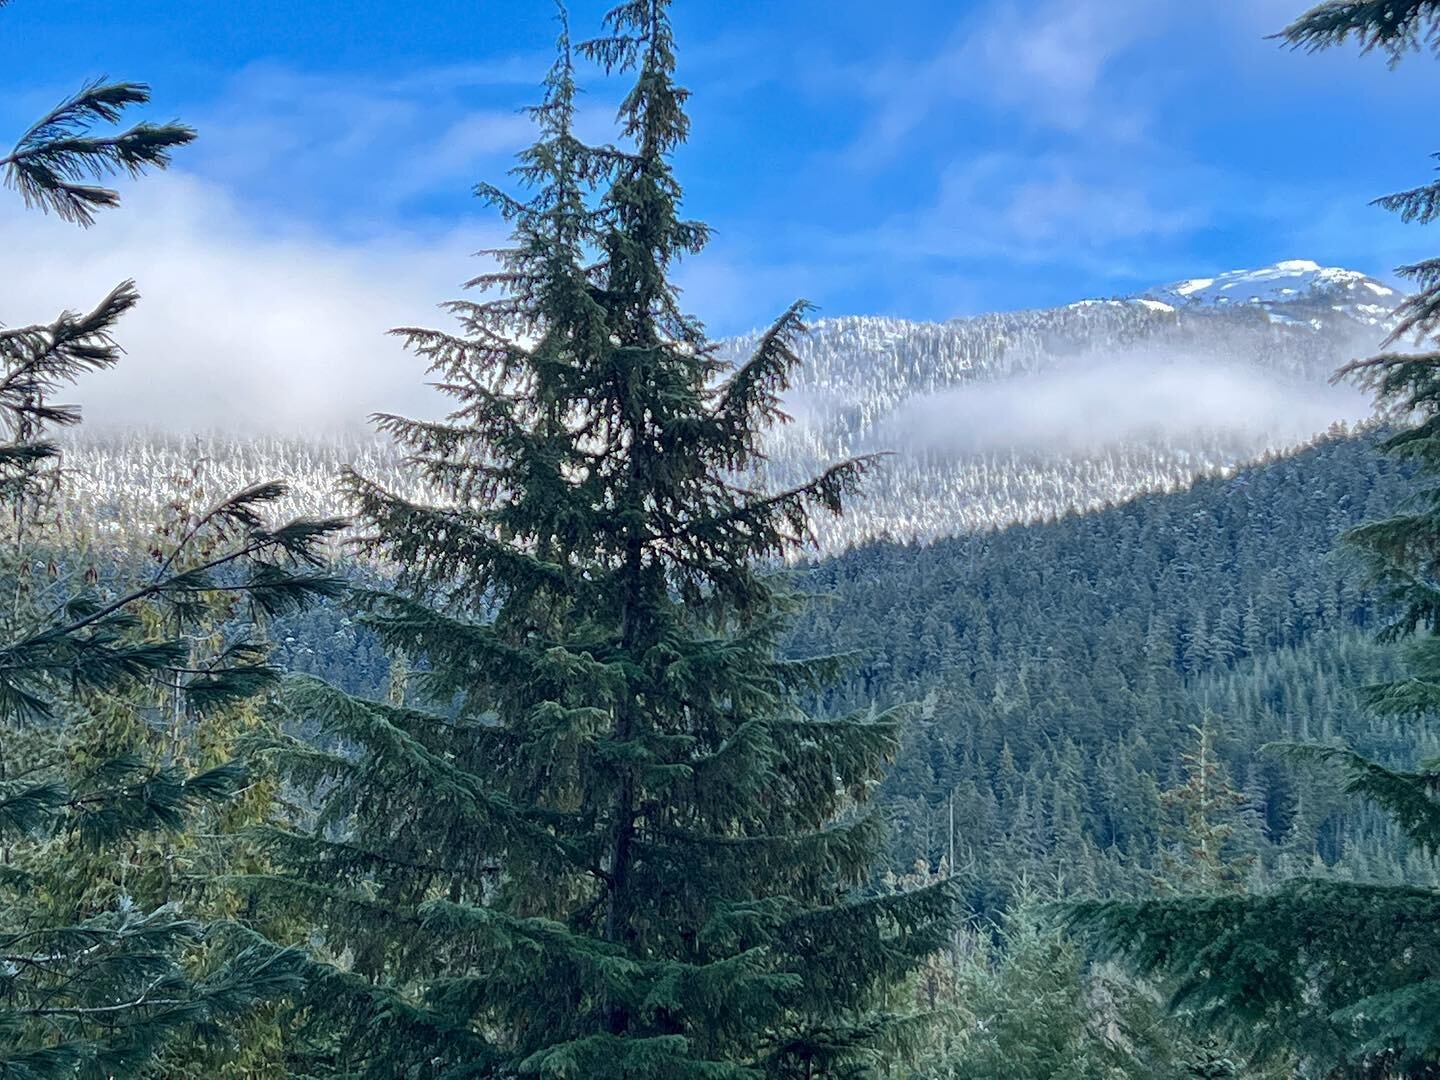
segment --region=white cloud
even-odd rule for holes
[[[989,4],[959,23],[933,55],[891,61],[845,74],[871,102],[872,115],[851,150],[854,162],[873,164],[891,155],[926,123],[948,124],[974,107],[1007,115],[1020,125],[1069,134],[1084,133],[1087,139],[1131,141],[1144,132],[1149,114],[1142,95],[1124,94],[1109,79],[1113,64],[1144,37],[1157,31],[1159,23],[1152,5],[1126,0],[1050,0],[1039,5]]]
[[[849,68],[830,64],[833,93],[844,79],[861,104],[860,123],[842,158],[860,175],[897,181],[915,193],[908,204],[832,237],[833,246],[855,253],[868,251],[870,265],[908,263],[924,276],[954,273],[960,265],[983,275],[986,261],[1003,261],[1002,275],[1015,265],[1063,267],[1091,279],[1086,291],[1104,294],[1114,283],[1144,276],[1158,241],[1174,242],[1207,223],[1216,210],[1208,185],[1214,169],[1177,148],[1157,119],[1172,98],[1163,52],[1187,12],[1179,0],[1044,0],[1029,6],[1005,0],[967,6],[928,54]],[[897,200],[881,198],[877,204],[895,208]]]
[[[1069,132],[1086,130],[1093,135],[1098,121],[1111,134],[1126,132],[1137,119],[1127,110],[1123,123],[1117,124],[1116,103],[1106,92],[1104,78],[1110,65],[1141,38],[1153,21],[1140,18],[1134,3],[1119,0],[1099,4],[1093,0],[1057,0],[1038,9],[1003,7],[969,39],[961,59],[974,75],[969,94],[1018,111],[1031,121]]]
[[[10,325],[51,320],[60,310],[87,307],[127,276],[136,279],[143,301],[118,327],[127,355],[116,369],[87,377],[74,393],[90,423],[151,425],[176,430],[216,428],[286,431],[356,426],[373,409],[434,412],[435,396],[423,385],[423,365],[385,332],[397,324],[445,325],[434,305],[458,292],[457,284],[478,269],[467,253],[494,244],[493,226],[462,222],[447,235],[423,236],[394,232],[347,243],[255,216],[217,188],[181,173],[147,178],[125,192],[125,204],[87,232],[23,210],[12,200],[0,206],[0,230],[17,250],[26,251],[25,272],[0,280],[0,310]]]
[[[510,156],[534,139],[534,125],[524,114],[493,111],[466,114],[450,124],[431,145],[406,156],[405,167],[381,181],[389,198],[397,201],[409,196],[435,190],[447,184],[458,191],[474,184],[476,162]]]
[[[1143,264],[1154,259],[1154,243],[1179,238],[1203,223],[1208,207],[1193,193],[1166,182],[1166,173],[1155,167],[1142,177],[1116,157],[1102,163],[1066,150],[1028,156],[1010,152],[988,153],[942,168],[935,195],[928,203],[894,214],[876,224],[814,242],[816,248],[871,265],[876,258],[907,261],[926,275],[940,275],[964,265],[970,275],[983,275],[988,262],[1008,267],[1049,265],[1081,268],[1090,280],[1089,294],[1104,295],[1113,281],[1132,278]]]
[[[1370,400],[1353,387],[1296,382],[1253,366],[1219,362],[1214,356],[1168,354],[1153,349],[1093,354],[1044,374],[995,382],[974,383],[910,401],[896,411],[877,441],[913,452],[951,454],[1016,450],[1081,453],[1158,438],[1183,441],[1198,434],[1267,440],[1277,444],[1306,439],[1338,420],[1355,421],[1371,415]]]
[[[1123,170],[1111,171],[1081,157],[1065,153],[1030,157],[997,153],[947,171],[933,215],[950,222],[953,228],[993,237],[996,243],[1027,260],[1062,249],[1082,251],[1140,238],[1175,235],[1194,223],[1192,212],[1182,207],[1161,204],[1151,190],[1157,177],[1143,185]]]
[[[350,78],[309,73],[257,62],[242,69],[229,82],[213,107],[186,116],[201,134],[196,146],[186,154],[184,166],[254,200],[267,200],[285,206],[292,215],[304,211],[348,221],[395,217],[399,203],[427,193],[463,195],[478,178],[502,179],[513,155],[530,141],[535,128],[517,104],[538,97],[538,88],[514,93],[515,104],[497,103],[491,93],[480,106],[465,92],[476,73],[448,69],[391,80]]]
[[[363,78],[298,71],[268,63],[249,64],[228,79],[210,107],[185,110],[201,137],[179,157],[180,169],[124,185],[122,205],[86,232],[23,209],[16,198],[0,199],[0,233],[14,250],[26,251],[26,273],[0,278],[0,319],[9,325],[49,321],[61,310],[89,307],[122,279],[136,278],[143,299],[117,333],[128,354],[118,369],[88,377],[75,391],[90,424],[143,424],[170,429],[259,428],[274,431],[358,426],[372,410],[436,412],[439,402],[424,385],[424,367],[385,332],[395,325],[447,325],[437,306],[483,268],[471,255],[502,242],[509,229],[468,193],[478,179],[505,182],[516,152],[533,140],[534,123],[518,104],[537,100],[549,57],[500,58],[482,65],[421,69],[393,78]],[[613,137],[614,105],[603,97],[585,100],[576,121],[583,137]]]
[[[444,404],[426,387],[424,366],[385,332],[396,325],[448,325],[438,305],[484,268],[472,254],[502,244],[509,228],[467,192],[479,178],[505,183],[515,152],[534,138],[531,117],[502,103],[475,108],[464,90],[524,83],[516,100],[534,100],[547,58],[418,72],[395,79],[359,80],[254,63],[234,75],[209,109],[186,111],[201,137],[181,158],[179,169],[123,185],[122,205],[87,231],[24,209],[16,198],[0,198],[0,232],[12,249],[26,252],[25,273],[0,276],[0,320],[9,325],[47,322],[62,310],[88,308],[121,280],[135,278],[143,299],[117,330],[127,355],[116,369],[86,377],[74,392],[90,425],[146,425],[172,430],[349,428],[378,410],[435,414]],[[583,100],[575,122],[582,139],[613,141],[615,104],[606,89]],[[734,314],[726,288],[713,276],[696,291],[717,298],[725,316]],[[443,215],[413,214],[405,202],[439,197]],[[395,223],[422,222],[417,232]]]

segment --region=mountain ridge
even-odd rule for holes
[[[870,315],[821,318],[796,346],[801,362],[784,405],[795,421],[771,433],[761,484],[785,485],[802,480],[836,459],[891,450],[846,517],[816,519],[816,538],[822,552],[831,553],[876,537],[929,540],[1094,509],[1147,492],[1177,490],[1197,478],[1304,445],[1338,423],[1365,420],[1369,406],[1356,392],[1328,386],[1335,368],[1378,347],[1385,326],[1358,305],[1387,287],[1357,272],[1294,259],[1262,270],[1236,271],[1158,288],[1190,297],[1174,305],[1151,294],[925,323]],[[332,477],[349,458],[401,493],[418,494],[395,452],[372,434],[328,440],[203,438],[113,433],[83,433],[68,446],[77,502],[119,527],[170,501],[161,479],[197,469],[207,489],[273,476],[293,481],[293,512],[332,513],[340,508]],[[739,361],[758,339],[755,333],[721,343],[721,355]]]
[[[1375,325],[1386,321],[1402,298],[1400,292],[1362,272],[1342,267],[1323,266],[1309,259],[1284,260],[1267,267],[1222,272],[1210,277],[1194,278],[1151,288],[1138,295],[1144,299],[1178,308],[1197,307],[1254,306],[1287,319],[1291,316],[1276,309],[1298,307],[1326,308]]]

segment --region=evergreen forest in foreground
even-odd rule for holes
[[[685,1078],[1420,1078],[1440,1075],[1440,777],[1433,715],[1440,702],[1440,356],[1401,350],[1348,366],[1391,421],[1165,495],[922,546],[873,543],[812,563],[815,520],[841,516],[883,460],[854,456],[776,490],[751,487],[800,361],[808,304],[799,298],[734,362],[684,307],[671,275],[709,236],[685,215],[672,157],[690,133],[667,0],[625,0],[592,39],[572,41],[566,22],[510,186],[477,189],[512,231],[444,329],[397,330],[452,403],[442,421],[377,416],[414,480],[401,492],[359,466],[343,476],[354,519],[287,518],[283,476],[212,492],[194,473],[126,546],[73,510],[59,434],[81,420],[60,398],[77,377],[120,364],[124,316],[141,298],[129,281],[46,324],[0,328],[0,521],[0,1074],[6,1077]],[[41,118],[0,162],[22,203],[83,228],[118,201],[106,178],[164,169],[195,137],[184,124],[122,123],[151,93],[142,83],[94,81]],[[1406,52],[1440,42],[1433,3],[1336,0],[1287,30],[1292,45]],[[589,145],[575,134],[580,79],[594,69],[627,82],[613,144]],[[1421,346],[1440,321],[1440,263],[1420,264],[1390,343]],[[1440,215],[1440,184],[1386,199],[1406,220]]]

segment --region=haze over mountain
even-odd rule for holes
[[[1258,270],[1234,271],[1155,287],[1133,297],[1082,300],[1059,308],[997,313],[933,323],[860,316],[821,319],[800,349],[804,364],[786,404],[795,421],[773,436],[769,482],[790,482],[838,457],[890,451],[844,522],[816,522],[823,551],[833,551],[878,535],[926,539],[1091,509],[1147,491],[1175,489],[1200,475],[1306,443],[1338,422],[1361,421],[1370,408],[1360,392],[1327,383],[1336,367],[1378,346],[1399,293],[1359,272],[1294,259]],[[113,431],[81,436],[68,453],[81,500],[117,522],[140,520],[167,498],[167,479],[192,471],[214,491],[272,474],[292,481],[296,509],[334,511],[333,477],[349,461],[404,488],[392,450],[370,434],[276,437],[240,442],[227,436]],[[742,356],[754,335],[726,343],[727,354]]]
[[[837,455],[893,450],[844,534],[826,533],[830,547],[881,533],[922,539],[1089,509],[1145,491],[1174,489],[1204,472],[1230,467],[1306,441],[1337,423],[1365,419],[1370,407],[1359,391],[1327,382],[1338,366],[1377,347],[1399,293],[1364,274],[1299,260],[1151,289],[1136,297],[1080,301],[1061,308],[1001,313],[932,324],[860,317],[823,320],[801,350],[805,362],[791,401],[797,422],[777,435],[773,462],[787,480]]]

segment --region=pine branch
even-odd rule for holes
[[[1089,901],[1061,906],[1065,925],[1089,941],[1101,957],[1122,959],[1143,974],[1165,978],[1171,988],[1170,1005],[1220,1032],[1237,1035],[1264,1052],[1321,1046],[1329,1062],[1360,1060],[1369,1031],[1354,1029],[1345,1012],[1365,997],[1434,976],[1433,928],[1440,917],[1440,893],[1421,887],[1298,880],[1262,894],[1132,901]],[[1406,1047],[1400,1039],[1391,1044],[1406,1051],[1405,1060],[1424,1059],[1425,1047]]]
[[[26,204],[85,227],[93,223],[96,210],[118,205],[118,192],[86,181],[121,175],[137,177],[147,169],[169,166],[173,149],[194,141],[195,130],[177,123],[159,125],[145,122],[113,136],[91,135],[93,125],[118,123],[125,108],[150,102],[149,87],[138,83],[108,83],[97,79],[45,115],[22,136],[10,154],[0,159],[7,185],[19,191]]]
[[[221,554],[181,573],[164,578],[133,590],[92,612],[65,625],[46,631],[43,636],[47,638],[67,637],[100,622],[145,599],[174,590],[207,589],[212,587],[205,577],[209,572],[280,549],[287,555],[309,561],[317,559],[313,549],[314,542],[321,537],[338,532],[346,524],[341,518],[318,522],[306,522],[295,532],[255,530],[243,546]],[[344,584],[336,579],[325,578],[301,583],[317,587],[321,581],[333,584],[337,590]],[[278,569],[268,564],[259,563],[263,574],[267,575]],[[278,586],[277,581],[262,581],[255,587]]]
[[[74,406],[53,406],[46,401],[62,386],[87,373],[112,367],[123,353],[113,337],[114,326],[140,299],[132,281],[121,283],[88,314],[62,313],[52,325],[0,330],[0,358],[7,362],[0,378],[0,405],[15,418],[11,425],[18,430],[27,422],[73,425],[81,418]]]
[[[1386,340],[1387,346],[1406,337],[1433,336],[1440,327],[1440,259],[1432,259],[1397,268],[1397,273],[1416,282],[1418,289],[1397,307],[1394,313],[1398,321]],[[1413,204],[1397,204],[1415,212],[1410,216],[1433,220],[1439,201],[1433,206],[1421,205],[1427,197],[1440,199],[1440,184],[1436,184],[1434,193],[1420,189]]]
[[[1382,808],[1406,834],[1412,843],[1433,854],[1440,850],[1440,772],[1402,772],[1386,768],[1348,749],[1303,744],[1273,743],[1261,749],[1279,753],[1292,761],[1338,765],[1348,777],[1343,792],[1367,799]]]
[[[1392,64],[1398,62],[1406,52],[1421,48],[1440,49],[1440,0],[1331,0],[1316,7],[1294,22],[1279,36],[1292,47],[1313,52],[1344,44],[1353,36],[1364,54],[1378,48],[1390,55]]]
[[[55,812],[66,804],[67,796],[63,786],[55,782],[17,784],[11,780],[0,791],[0,832],[11,835],[32,833],[51,820]]]
[[[778,407],[780,396],[789,386],[791,373],[801,363],[795,352],[795,342],[809,332],[803,318],[813,307],[808,301],[801,300],[794,303],[761,337],[750,359],[736,370],[718,391],[714,414],[722,430],[749,433],[789,418]],[[737,457],[731,467],[744,468],[744,457]]]
[[[258,509],[281,499],[287,492],[287,485],[274,481],[248,486],[225,498],[196,517],[177,541],[169,555],[160,563],[154,575],[156,581],[162,579],[173,564],[185,551],[192,540],[203,530],[212,525],[218,526],[217,535],[223,538],[234,528],[253,532],[262,529],[263,519]]]
[[[69,599],[53,614],[57,619],[0,648],[0,710],[14,716],[48,717],[52,709],[42,692],[53,680],[68,679],[78,688],[100,690],[162,671],[183,675],[187,650],[178,641],[130,641],[138,625],[133,611],[150,600],[167,601],[183,609],[189,598],[202,594],[236,592],[270,615],[295,610],[315,600],[338,596],[346,587],[344,580],[324,574],[298,574],[267,560],[276,556],[303,563],[318,563],[317,545],[344,525],[339,521],[298,521],[271,531],[253,527],[244,543],[184,571],[169,572],[104,604],[81,597]],[[233,667],[217,666],[192,682],[195,703],[213,705],[259,689],[273,677],[265,667],[248,662]],[[229,521],[245,523],[251,519],[254,491],[237,503],[227,502],[219,513]],[[239,564],[247,567],[247,577],[239,583],[223,584],[213,581],[211,573]]]

